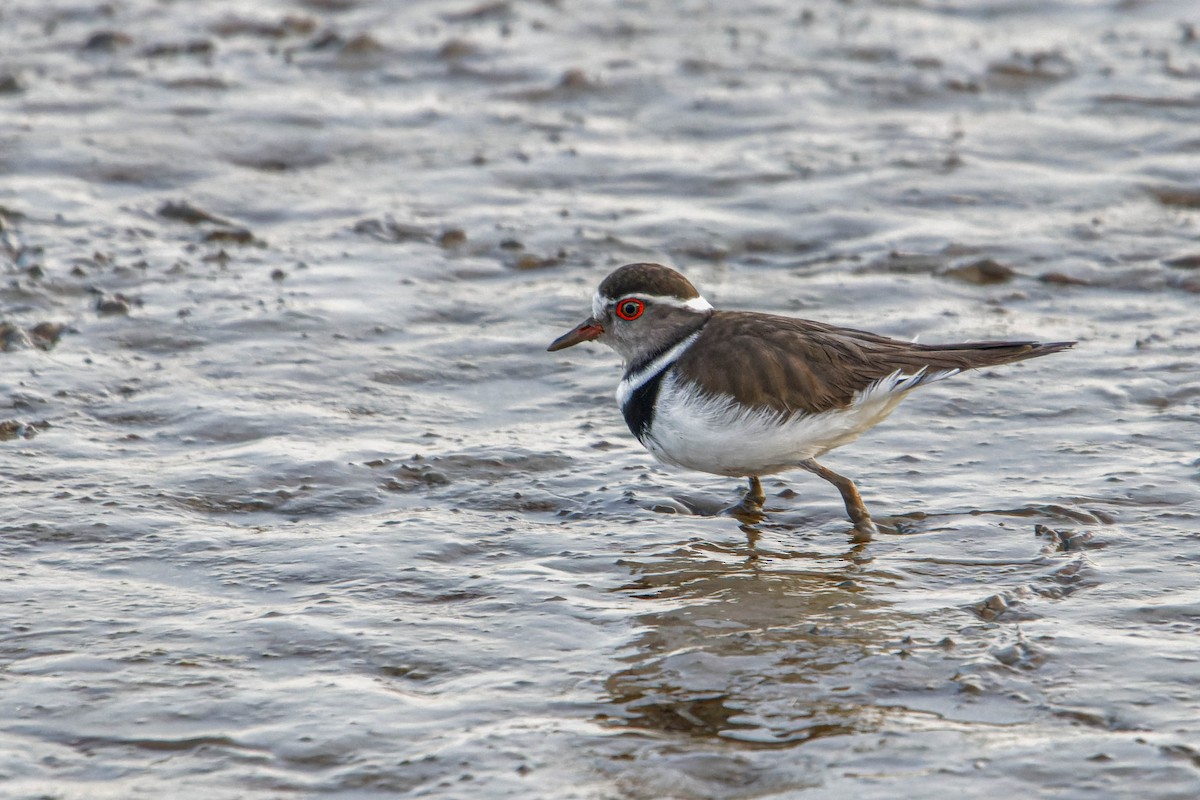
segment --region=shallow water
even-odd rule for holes
[[[709,3],[371,2],[127,3],[15,2],[0,9],[0,324],[0,560],[0,779],[9,798],[280,797],[812,798],[925,796],[1194,797],[1200,792],[1199,592],[1194,574],[1200,557],[1200,19],[1192,2],[922,3]],[[834,490],[801,472],[767,480],[769,517],[757,527],[694,513],[736,500],[738,481],[661,468],[630,437],[612,400],[617,358],[596,346],[547,355],[545,344],[585,315],[594,286],[615,265],[654,259],[683,267],[714,304],[801,315],[929,342],[973,338],[1080,339],[1073,352],[948,381],[913,395],[888,423],[827,458],[897,530],[854,545]]]

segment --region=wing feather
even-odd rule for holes
[[[699,339],[676,362],[681,372],[696,381],[702,390],[711,395],[735,397],[754,408],[767,409],[783,414],[815,413],[848,406],[861,391],[894,374],[915,375],[923,370],[932,373],[991,366],[1043,355],[1070,347],[1074,342],[1042,343],[1030,342],[975,342],[941,345],[914,344],[866,332],[806,320],[749,312],[715,312],[701,331]]]

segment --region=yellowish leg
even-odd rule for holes
[[[766,500],[765,493],[762,487],[760,479],[756,476],[749,476],[749,487],[745,496],[745,502],[749,504],[753,504],[761,507]]]
[[[800,462],[800,466],[834,485],[840,492],[848,515],[858,531],[865,534],[869,534],[876,531],[874,524],[857,488],[852,480],[822,466],[812,459],[807,459]]]
[[[763,504],[766,498],[760,480],[755,476],[750,476],[749,481],[749,486],[738,503],[726,509],[725,513],[730,514],[745,523],[756,523],[761,521],[763,517]]]

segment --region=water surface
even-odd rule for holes
[[[1200,18],[1191,2],[752,3],[296,2],[128,3],[10,2],[0,16],[0,323],[0,560],[0,775],[11,798],[196,797],[895,798],[933,795],[1194,798],[1200,791],[1200,698],[1197,687],[1200,442]],[[883,426],[827,458],[897,530],[856,545],[834,490],[802,472],[766,480],[769,517],[749,530],[730,517],[691,513],[735,501],[739,482],[660,467],[628,435],[612,397],[620,366],[599,346],[545,354],[546,344],[585,315],[594,286],[613,267],[642,259],[680,266],[716,305],[799,315],[929,342],[981,338],[1080,339],[1074,352],[945,381],[914,396]]]

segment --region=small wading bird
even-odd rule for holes
[[[839,490],[850,518],[860,532],[869,534],[875,527],[853,481],[817,463],[816,458],[852,440],[887,417],[909,391],[968,369],[995,366],[1069,349],[1075,342],[981,342],[923,345],[813,321],[753,312],[715,310],[681,273],[659,264],[641,263],[622,266],[603,280],[593,298],[592,315],[547,347],[552,352],[597,339],[621,355],[625,369],[615,395],[630,431],[660,462],[713,474],[749,478],[749,488],[738,510],[759,511],[765,498],[759,477],[799,468],[825,479]]]

